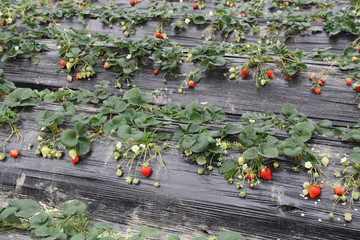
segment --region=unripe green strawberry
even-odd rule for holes
[[[329,158],[328,160],[327,156],[323,156],[321,160],[322,165],[325,167],[327,167],[327,166],[329,163]]]
[[[234,79],[236,77],[235,73],[231,73],[233,74],[230,74],[229,78],[232,79]]]
[[[5,159],[5,155],[6,154],[2,153],[0,155],[0,161],[4,160]]]
[[[213,168],[212,166],[208,166],[207,168],[210,172],[211,170],[212,172]]]
[[[334,200],[337,200],[339,197],[339,195],[335,194],[333,196]]]
[[[342,197],[341,195],[341,199],[344,203],[347,199],[347,198],[344,194]]]
[[[121,25],[124,26],[125,26],[126,22],[125,21],[121,21]]]
[[[238,174],[237,176],[239,180],[242,180],[243,179],[243,175],[242,174]]]
[[[115,160],[118,160],[120,156],[120,153],[118,152],[114,152],[114,156]]]
[[[229,70],[230,73],[234,73],[236,71],[235,67],[231,67]]]
[[[329,217],[331,218],[335,216],[334,215],[331,211],[331,213],[329,213]]]
[[[54,156],[52,154],[48,154],[46,157],[50,159]]]
[[[307,189],[303,189],[302,194],[305,196],[307,196],[309,193]]]
[[[41,149],[41,150],[42,155],[45,159],[49,153],[50,154],[51,151],[50,148],[46,147],[48,146],[43,146]]]
[[[56,149],[52,149],[50,152],[51,155],[55,156],[55,155],[57,151]]]
[[[91,72],[86,72],[86,76],[89,78],[91,76]]]
[[[133,181],[133,182],[135,185],[139,184],[139,179],[138,178],[134,178]]]
[[[236,185],[237,188],[242,188],[243,187],[241,183],[242,182],[237,182]]]
[[[70,159],[75,159],[75,158],[77,155],[76,149],[70,149],[69,152],[69,156],[72,158]]]
[[[265,79],[263,79],[260,81],[261,85],[265,85],[267,82],[267,80]]]
[[[155,182],[154,185],[155,187],[159,187],[160,185],[160,183],[159,182]]]
[[[72,63],[76,60],[74,58],[70,58],[69,61],[71,63]]]
[[[4,47],[0,46],[0,53],[3,52],[3,48]]]
[[[273,163],[274,168],[278,168],[279,167],[279,163],[277,161]]]
[[[39,135],[37,138],[38,141],[41,142],[43,141],[43,138]]]
[[[198,168],[198,173],[199,175],[203,174],[203,170],[204,171],[201,167],[199,170]]]
[[[240,197],[244,198],[246,196],[246,192],[245,191],[241,191],[239,194]]]
[[[354,200],[358,200],[359,198],[359,192],[357,192],[353,191],[352,196],[352,197]]]
[[[58,160],[59,159],[62,157],[62,152],[60,151],[56,151],[55,156]]]
[[[29,222],[26,221],[21,224],[21,229],[24,230],[28,230],[30,226]]]
[[[238,160],[238,164],[241,165],[243,165],[245,161],[243,157],[241,156],[239,156]]]
[[[124,33],[125,37],[128,37],[129,35],[128,31],[125,31]]]
[[[128,176],[127,178],[126,176],[126,182],[129,184],[133,183],[132,182],[132,178]]]
[[[120,177],[121,177],[123,173],[121,169],[118,169],[116,173],[117,176]]]
[[[233,179],[231,178],[229,178],[228,181],[231,185],[233,183]]]
[[[36,150],[35,153],[36,155],[40,156],[41,155],[41,151],[40,150]]]
[[[125,32],[127,28],[125,27],[127,26],[123,26],[122,29],[123,32]]]

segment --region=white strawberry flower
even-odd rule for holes
[[[251,119],[248,121],[251,123],[255,123],[255,120]]]
[[[310,163],[309,161],[305,163],[305,167],[309,169],[312,167],[311,161]]]
[[[14,48],[17,52],[19,50],[19,46],[15,46]]]
[[[213,11],[210,11],[209,14],[211,16],[213,16],[214,12],[213,14]]]
[[[135,151],[135,153],[139,151],[139,149],[140,149],[138,145],[133,145],[135,146],[131,146],[133,147],[131,148],[134,153]]]
[[[344,157],[342,158],[341,158],[340,162],[343,163],[347,161],[347,159],[348,158]]]
[[[221,140],[222,139],[218,138],[216,140],[216,146],[220,146],[221,144]]]
[[[188,149],[186,150],[185,151],[185,155],[188,156],[192,154],[192,151]]]
[[[43,126],[41,129],[41,131],[43,131],[47,128]]]
[[[246,170],[248,167],[248,165],[246,164],[243,165],[243,170]]]
[[[189,20],[188,18],[183,21],[187,24],[191,23],[190,22],[190,18]]]
[[[145,148],[147,146],[144,144],[140,144],[141,149],[142,148]]]
[[[131,59],[131,54],[128,54],[126,58],[129,59]]]
[[[121,142],[117,142],[116,147],[118,149],[120,149],[122,145]]]

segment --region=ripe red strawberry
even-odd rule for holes
[[[229,4],[229,7],[232,8],[233,6],[233,4]]]
[[[66,62],[63,60],[61,60],[59,64],[63,69],[66,65]]]
[[[353,79],[350,78],[346,79],[346,83],[347,85],[351,85],[352,81],[352,80]]]
[[[78,72],[76,75],[76,79],[80,79],[81,73],[82,72]]]
[[[268,69],[267,73],[266,73],[269,78],[273,78],[274,76],[274,75],[273,71],[269,70]]]
[[[312,77],[310,75],[309,80],[312,80]]]
[[[358,48],[358,52],[360,52],[360,45]]]
[[[286,75],[285,78],[285,80],[290,80],[291,76],[290,75]]]
[[[164,34],[160,34],[160,38],[163,39],[164,39],[165,35],[164,37]]]
[[[133,6],[135,5],[135,1],[134,0],[130,0],[130,5]]]
[[[240,75],[243,77],[245,77],[248,73],[248,69],[244,68],[244,70],[243,68]]]
[[[316,88],[315,91],[316,94],[320,94],[321,92],[321,88]]]
[[[242,14],[241,17],[246,17],[246,14]]]
[[[197,8],[197,4],[193,4],[193,6],[192,6],[194,10]]]
[[[140,3],[140,0],[136,0],[136,3]]]
[[[13,148],[10,152],[10,157],[16,158],[17,156],[18,158],[19,152],[18,154],[18,150],[14,149]]]
[[[271,180],[271,170],[269,168],[265,168],[261,170],[260,173],[260,177],[266,180]]]
[[[253,180],[254,179],[254,175],[251,171],[250,173],[248,173],[247,177],[249,180]]]
[[[155,36],[157,37],[155,38],[161,38],[161,35],[163,35],[159,32],[157,32]]]
[[[195,85],[194,81],[190,80],[192,81],[189,81],[188,86],[194,88]]]
[[[142,165],[141,172],[145,177],[149,177],[149,176],[151,172],[151,168],[148,166],[144,165],[143,167]]]
[[[358,92],[360,92],[360,86],[356,86],[357,93]]]
[[[335,194],[342,196],[344,192],[342,191],[344,190],[343,186],[337,186],[339,187],[335,187],[334,190]]]
[[[319,22],[319,23],[323,21],[320,19],[316,21]]]
[[[3,26],[5,25],[5,21],[3,19],[1,22],[2,27]]]
[[[158,69],[155,69],[154,71],[154,75],[156,75],[158,73]]]
[[[311,185],[308,190],[309,192],[310,197],[313,198],[317,197],[321,192],[321,191],[320,187],[319,187],[315,185]]]
[[[288,6],[290,4],[288,2],[284,2],[283,4],[284,6]]]
[[[313,87],[312,86],[311,91],[315,91],[315,87]]]
[[[110,63],[109,62],[105,62],[104,65],[104,67],[105,69],[110,68]]]
[[[70,160],[72,161],[73,165],[74,164],[78,162],[79,160],[79,156],[75,156],[75,158]]]
[[[322,80],[318,80],[317,82],[319,85],[323,85],[324,82]]]

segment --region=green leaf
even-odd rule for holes
[[[167,240],[180,240],[180,237],[176,235],[171,235],[167,237]]]
[[[240,129],[236,126],[232,124],[226,124],[223,130],[223,136],[229,135],[238,134],[241,132],[241,129]]]
[[[204,15],[198,15],[193,18],[193,22],[196,24],[202,24],[206,23],[206,20]]]
[[[74,105],[70,102],[63,102],[63,110],[61,112],[65,115],[67,115],[72,116],[76,114],[76,109]]]
[[[147,107],[149,102],[153,99],[153,98],[152,94],[143,92],[143,91],[138,88],[133,88],[125,93],[123,98],[126,100],[128,100],[129,103],[136,106]]]
[[[205,162],[207,162],[205,157],[201,155],[202,156],[198,156],[196,159],[196,161],[198,165],[203,165],[207,163]]]
[[[79,233],[75,235],[69,240],[86,240],[86,238],[84,233]]]
[[[71,200],[65,202],[62,207],[64,217],[68,217],[75,214],[78,215],[85,213],[87,207],[86,206],[84,203],[78,200]]]
[[[76,123],[74,127],[74,129],[80,137],[86,137],[87,135],[87,128],[85,124],[83,123],[78,122],[80,123]]]
[[[19,216],[26,218],[29,218],[34,215],[38,212],[40,211],[38,204],[36,201],[29,199],[23,199],[19,200],[8,200],[9,205],[18,209],[16,215]]]
[[[36,215],[31,218],[30,219],[30,228],[32,229],[40,227],[41,225],[45,223],[48,219],[49,215],[43,212],[41,213],[40,213]]]
[[[15,207],[8,207],[0,213],[0,222],[4,220],[10,216],[10,215],[14,214],[17,210],[17,208]]]
[[[173,135],[172,133],[160,133],[159,135],[159,139],[162,141],[171,139]]]
[[[353,162],[355,164],[360,164],[360,153],[352,153],[351,152],[350,157],[351,162]]]
[[[77,137],[76,136],[76,132],[74,130],[68,129],[61,134],[60,140],[63,145],[68,148],[72,148],[76,146],[77,145],[79,141]]]
[[[319,124],[320,127],[327,128],[331,128],[332,126],[332,122],[329,120],[322,120]]]
[[[247,239],[240,234],[235,232],[229,231],[225,231],[227,232],[223,232],[218,236],[217,240],[245,240]]]
[[[253,159],[257,157],[258,157],[259,153],[258,155],[258,151],[257,147],[253,147],[248,149],[242,154],[244,155],[242,155],[244,159]]]
[[[277,148],[275,147],[271,144],[267,143],[262,143],[264,144],[260,144],[258,149],[258,153],[264,157],[269,158],[273,158],[277,157],[279,153]]]
[[[227,173],[227,172],[232,170],[237,167],[237,162],[233,159],[228,159],[224,161],[219,169],[219,173],[223,174]]]
[[[207,136],[200,134],[198,135],[197,135],[195,143],[191,146],[190,150],[195,153],[199,153],[205,151],[207,148],[209,144],[209,142]]]
[[[91,147],[90,142],[90,140],[86,137],[79,137],[78,140],[78,142],[76,146],[75,147],[75,148],[77,152],[78,156],[82,156],[87,154],[88,153],[89,153]]]
[[[34,230],[35,231],[32,231],[33,234],[40,237],[47,237],[52,235],[52,231],[51,228],[42,226],[40,227],[39,228]]]
[[[144,227],[140,229],[139,234],[140,237],[156,237],[154,238],[160,237],[160,233],[157,229],[149,227]]]

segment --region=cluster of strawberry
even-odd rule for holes
[[[77,73],[76,75],[76,79],[81,79],[88,78],[94,75],[95,73],[95,72],[91,66],[89,66],[87,67],[82,69],[82,71]],[[65,68],[65,66],[68,70],[69,73],[71,69],[75,64],[74,59],[75,58],[70,58],[68,62],[64,61],[66,60],[61,60],[59,64],[61,68]],[[71,75],[67,75],[67,79],[70,83],[72,81],[72,77]]]
[[[155,36],[156,38],[160,38],[163,39],[167,36],[166,35],[162,33],[157,29]]]
[[[10,157],[16,158],[17,156],[18,158],[19,153],[17,149],[12,149],[10,152]],[[4,155],[6,154],[2,153],[0,155],[0,161],[4,160],[6,156]]]
[[[326,81],[325,76],[326,75],[321,72],[317,73],[313,72],[309,78],[310,81],[313,81],[313,84],[311,88],[311,91],[313,91],[317,94],[320,94],[321,92],[321,88],[324,84]]]
[[[137,3],[137,4],[140,3],[140,0],[136,0],[136,2],[134,0],[130,0],[130,5],[132,6],[136,5],[134,4]]]

